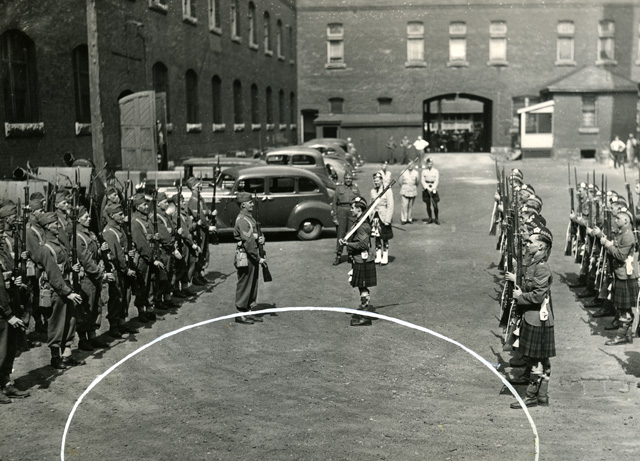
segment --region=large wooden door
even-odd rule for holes
[[[120,111],[122,169],[127,170],[156,170],[157,166],[156,105],[155,91],[147,91],[132,94],[119,100]]]

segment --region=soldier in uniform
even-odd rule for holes
[[[389,240],[393,239],[393,233],[391,225],[394,207],[394,201],[392,189],[388,188],[378,202],[373,213],[373,220],[372,229],[376,229],[372,233],[376,238],[376,249],[375,264],[388,265]],[[374,188],[370,192],[372,202],[383,191],[382,180],[382,175],[378,172],[373,175]]]
[[[245,192],[239,192],[236,199],[240,207],[240,212],[236,218],[234,230],[234,238],[237,242],[236,260],[235,264],[238,276],[235,305],[237,310],[248,314],[234,318],[237,323],[250,324],[264,321],[259,317],[250,315],[250,311],[256,307],[257,303],[259,269],[260,265],[266,263],[265,258],[261,257],[259,247],[265,243],[265,238],[258,230],[257,224],[252,214],[254,206],[252,194]],[[244,253],[244,257],[237,255]]]
[[[91,217],[86,207],[82,206],[78,209],[76,232],[76,250],[79,262],[82,268],[82,275],[79,281],[79,293],[82,297],[82,301],[77,310],[77,332],[80,339],[78,345],[79,349],[86,351],[92,351],[96,348],[105,348],[110,347],[107,343],[97,338],[96,333],[99,330],[102,318],[101,306],[98,301],[102,291],[102,284],[115,281],[113,274],[105,271],[100,254],[101,249],[96,237],[89,230]],[[110,247],[104,242],[105,252]]]
[[[56,195],[55,202],[56,213],[59,224],[59,229],[58,240],[64,245],[67,250],[71,249],[70,237],[71,231],[71,227],[69,221],[69,214],[71,207],[70,201],[71,197],[68,191],[64,190],[59,190]]]
[[[190,264],[190,258],[196,254],[196,250],[198,246],[194,241],[190,230],[192,226],[192,220],[188,215],[184,199],[181,195],[175,194],[172,199],[176,206],[175,211],[172,217],[176,230],[177,237],[174,250],[175,260],[175,271],[172,283],[173,285],[173,296],[182,299],[187,298],[192,294],[188,291],[189,281],[188,275]],[[180,210],[178,214],[178,202],[180,205]]]
[[[155,305],[157,308],[166,309],[178,307],[172,300],[171,283],[174,273],[174,241],[175,225],[170,217],[166,212],[168,205],[168,196],[163,192],[159,192],[156,197],[157,203],[156,207],[159,239],[159,253],[158,257],[164,266],[164,269],[157,269]]]
[[[209,255],[208,235],[209,227],[209,217],[210,211],[201,195],[201,185],[199,180],[194,177],[190,177],[185,183],[191,191],[191,196],[188,202],[187,207],[194,222],[194,226],[193,233],[199,243],[200,250],[195,258],[193,268],[190,279],[193,284],[198,285],[205,285],[209,282],[203,277],[203,272],[208,263]],[[198,204],[200,213],[198,216]]]
[[[344,246],[339,242],[346,234],[351,225],[351,220],[352,216],[350,208],[352,200],[361,194],[357,185],[353,184],[353,177],[350,173],[346,173],[344,177],[344,184],[339,184],[336,189],[332,205],[332,215],[333,221],[337,228],[336,255],[333,265],[340,264]]]
[[[46,320],[47,316],[45,311],[39,305],[39,280],[42,272],[35,257],[39,249],[44,243],[45,230],[40,226],[39,221],[41,215],[45,213],[44,202],[44,197],[40,193],[41,198],[33,193],[29,202],[31,212],[26,231],[26,247],[29,254],[28,268],[30,265],[32,269],[27,272],[33,272],[29,285],[32,290],[32,308],[35,325],[35,330],[38,334],[46,336],[47,329]]]
[[[69,250],[59,241],[59,223],[58,216],[53,212],[46,212],[40,216],[40,224],[45,230],[45,238],[44,245],[39,248],[36,259],[43,269],[47,282],[41,290],[45,289],[50,295],[50,315],[48,319],[48,345],[51,351],[51,365],[57,369],[65,369],[70,366],[83,365],[85,361],[78,361],[71,356],[71,347],[76,329],[76,308],[82,301],[80,294],[74,292],[69,283],[72,268],[70,263]]]
[[[426,223],[427,225],[434,221],[436,225],[439,225],[439,220],[438,216],[439,212],[438,204],[440,199],[437,191],[439,184],[439,173],[437,169],[433,168],[433,161],[431,158],[427,158],[426,163],[426,168],[422,170],[421,177],[421,182],[423,189],[422,198],[425,203],[428,216]],[[432,204],[435,218],[436,219],[432,220]]]

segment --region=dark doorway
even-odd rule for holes
[[[319,111],[312,109],[306,109],[301,111],[302,116],[303,120],[303,142],[316,138],[315,120],[318,116]]]
[[[429,143],[429,151],[434,152],[489,152],[491,148],[492,118],[492,100],[480,96],[463,93],[451,93],[437,96],[423,100],[423,136]]]
[[[336,126],[324,126],[323,129],[323,138],[337,138],[338,136],[338,127]]]

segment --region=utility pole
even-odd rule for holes
[[[100,80],[100,67],[99,58],[98,35],[96,0],[86,0],[87,44],[88,42],[89,74],[92,144],[93,159],[96,169],[100,170],[105,163],[103,124],[101,109]]]

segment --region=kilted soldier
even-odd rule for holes
[[[392,189],[390,187],[379,200],[373,213],[372,228],[372,236],[376,236],[376,247],[375,264],[388,265],[389,240],[393,238],[393,233],[391,225],[394,207],[394,201]],[[371,191],[371,200],[375,200],[383,188],[383,179],[381,174],[378,172],[373,175],[374,188]]]
[[[637,314],[638,284],[638,265],[636,249],[636,241],[631,226],[633,215],[629,209],[625,207],[619,209],[614,222],[620,230],[612,241],[602,236],[601,242],[610,258],[612,270],[614,274],[613,291],[613,303],[617,313],[619,325],[616,337],[604,343],[609,346],[632,343],[636,332],[631,328],[634,318]]]
[[[333,265],[340,264],[344,246],[339,242],[346,234],[351,225],[352,214],[350,209],[352,200],[361,194],[357,185],[353,184],[353,176],[349,173],[345,173],[344,180],[344,184],[339,184],[336,189],[332,204],[332,219],[337,228],[336,255]]]
[[[128,260],[135,258],[135,250],[132,255],[127,255],[128,242],[126,233],[122,227],[126,219],[122,207],[118,204],[109,203],[105,208],[106,224],[102,234],[111,254],[111,262],[114,267],[114,280],[109,283],[109,298],[107,306],[107,319],[110,326],[108,334],[115,338],[121,338],[124,333],[137,333],[137,330],[130,328],[125,325],[131,297],[131,285],[136,276],[135,270],[129,268]]]
[[[254,204],[252,194],[245,192],[239,192],[236,199],[240,207],[240,212],[236,218],[234,230],[234,238],[237,242],[236,255],[234,263],[237,270],[238,280],[236,290],[236,310],[248,314],[234,318],[237,323],[250,324],[264,321],[259,317],[250,315],[250,311],[257,306],[259,267],[266,262],[265,258],[261,257],[259,247],[265,243],[264,235],[259,230],[256,222],[252,215]]]
[[[132,239],[137,253],[136,270],[136,276],[133,288],[133,294],[135,295],[134,304],[138,311],[138,321],[145,323],[151,320],[156,320],[156,315],[152,302],[154,294],[151,291],[152,285],[148,284],[151,265],[160,263],[160,261],[153,261],[153,252],[150,241],[153,236],[153,231],[148,220],[149,207],[144,194],[137,194],[132,197],[131,205],[135,208],[132,217],[131,227]]]
[[[0,270],[0,390],[0,404],[8,404],[12,402],[10,398],[25,398],[29,396],[29,392],[19,390],[12,384],[11,375],[18,348],[18,335],[23,334],[27,327],[20,318],[13,313],[11,301],[2,272]]]
[[[193,235],[199,244],[200,249],[195,256],[193,268],[190,274],[191,282],[196,285],[205,285],[208,283],[202,274],[208,264],[209,256],[208,234],[209,228],[209,217],[210,211],[201,195],[201,188],[200,181],[193,176],[186,181],[186,184],[191,191],[191,196],[188,201],[187,206],[194,223],[194,227],[192,230]],[[200,213],[198,216],[198,206]]]
[[[554,330],[554,317],[550,289],[552,282],[552,272],[548,265],[553,239],[551,232],[545,227],[539,227],[532,230],[531,234],[526,242],[525,273],[522,287],[514,287],[513,296],[517,303],[517,309],[521,316],[519,343],[518,351],[525,359],[527,363],[527,368],[525,372],[529,375],[529,383],[524,401],[527,407],[540,406],[549,406],[548,389],[551,370],[550,358],[556,356]],[[512,282],[516,281],[515,273],[505,272],[505,279]],[[513,402],[510,407],[515,409],[520,408],[519,402]]]
[[[65,369],[71,366],[82,365],[86,362],[74,359],[71,354],[71,347],[76,331],[76,308],[82,301],[80,294],[73,292],[69,282],[72,268],[70,263],[69,250],[58,240],[59,228],[58,216],[53,212],[46,212],[40,216],[40,224],[45,230],[45,244],[39,248],[36,259],[43,269],[41,285],[41,298],[45,298],[41,304],[49,304],[50,315],[47,321],[48,327],[48,345],[51,351],[51,365],[57,369]]]
[[[167,208],[169,204],[167,195],[163,192],[159,192],[156,197],[157,203],[156,210],[157,214],[159,241],[159,249],[160,253],[158,257],[164,266],[164,269],[157,269],[156,287],[155,294],[155,304],[156,308],[166,309],[178,307],[172,300],[172,286],[171,282],[174,275],[174,238],[175,226],[171,218],[166,212]]]
[[[360,299],[360,305],[358,310],[375,312],[373,308],[370,304],[370,293],[369,288],[377,285],[376,271],[373,253],[371,246],[371,237],[372,227],[370,222],[367,218],[360,226],[348,241],[342,240],[343,244],[347,246],[349,253],[352,257],[351,286],[359,289]],[[352,202],[351,208],[354,224],[358,221],[367,208],[366,200],[361,197],[356,197]],[[371,319],[361,315],[353,315],[351,321],[351,326],[366,326],[371,325]]]
[[[82,269],[79,279],[79,288],[82,302],[77,309],[77,331],[79,338],[78,349],[85,351],[92,351],[96,348],[108,348],[109,344],[97,338],[96,332],[100,329],[102,317],[101,306],[98,301],[102,291],[102,284],[115,281],[113,274],[105,271],[100,252],[101,249],[96,237],[89,230],[91,217],[88,211],[84,206],[80,206],[77,213],[76,240],[76,248],[78,259]],[[103,250],[108,250],[108,245],[105,241]]]

